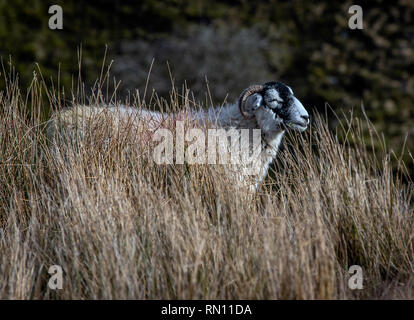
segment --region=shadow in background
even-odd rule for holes
[[[234,100],[242,89],[253,83],[276,80],[288,83],[308,108],[324,111],[326,102],[336,111],[354,109],[356,116],[362,116],[361,107],[363,103],[367,115],[397,155],[402,153],[405,138],[407,148],[414,150],[414,53],[412,44],[414,39],[414,3],[402,0],[387,4],[383,1],[362,1],[364,29],[352,31],[348,26],[350,0],[344,3],[293,1],[270,1],[262,4],[249,1],[192,1],[188,0],[166,1],[145,0],[139,1],[96,1],[87,4],[74,1],[60,1],[48,2],[16,0],[0,3],[0,54],[6,67],[10,56],[19,74],[22,88],[30,85],[36,61],[40,64],[44,77],[56,79],[60,67],[60,84],[69,93],[74,75],[78,74],[78,48],[82,46],[82,63],[81,76],[88,89],[99,76],[106,44],[109,48],[107,62],[113,60],[112,71],[116,79],[121,81],[121,99],[129,92],[143,91],[151,61],[155,58],[149,89],[155,89],[159,95],[167,97],[172,84],[167,66],[168,60],[176,88],[186,83],[199,101],[206,101],[206,78],[215,104]],[[64,20],[63,30],[49,30],[48,25],[48,7],[53,4],[62,5]],[[406,149],[402,157],[412,169],[412,161]],[[0,83],[4,89],[4,78]]]

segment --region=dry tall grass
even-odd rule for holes
[[[384,150],[383,158],[376,158],[364,146],[360,131],[362,122],[350,118],[343,131],[348,141],[342,144],[328,129],[323,117],[315,115],[310,130],[305,134],[290,136],[265,184],[252,199],[239,192],[217,168],[206,166],[156,166],[151,159],[152,151],[144,146],[137,147],[136,136],[121,130],[115,133],[107,130],[108,126],[96,125],[89,135],[75,141],[76,147],[60,144],[56,151],[46,137],[42,111],[49,103],[56,107],[57,95],[50,92],[47,100],[43,82],[35,79],[27,95],[22,95],[15,81],[10,78],[0,97],[0,298],[5,299],[176,299],[343,299],[366,298],[414,298],[413,187],[401,182],[401,173],[393,176],[389,156]],[[364,289],[352,291],[348,287],[348,267],[359,264],[364,270]],[[48,267],[57,263],[64,271],[63,290],[48,289]],[[173,95],[170,107],[177,108],[184,102]]]

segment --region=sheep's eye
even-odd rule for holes
[[[275,102],[282,103],[283,101],[279,99],[273,99],[269,101],[271,102]]]

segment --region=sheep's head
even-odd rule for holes
[[[259,125],[264,130],[263,125],[270,128],[273,122],[284,128],[290,128],[299,131],[305,131],[309,123],[309,117],[308,113],[299,100],[295,97],[291,88],[283,83],[277,82],[269,82],[262,85],[253,85],[243,91],[239,99],[239,107],[243,116],[247,118],[257,118]]]

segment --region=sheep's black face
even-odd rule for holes
[[[269,82],[264,84],[263,95],[263,105],[271,110],[282,119],[285,126],[300,131],[305,131],[309,123],[309,114],[298,99],[294,95],[292,89],[288,86],[279,82]]]

